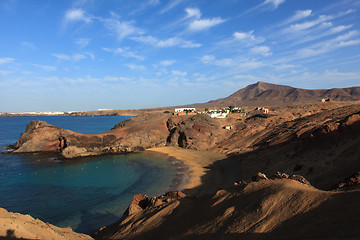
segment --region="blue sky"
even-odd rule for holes
[[[309,89],[360,86],[360,0],[201,0],[196,1],[184,0],[65,0],[61,1],[45,0],[1,0],[0,7],[0,112],[19,111],[52,111],[95,110],[99,108],[124,109],[168,106],[204,102],[226,96],[250,84],[261,81]]]

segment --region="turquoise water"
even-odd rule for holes
[[[176,189],[180,180],[180,174],[177,170],[180,166],[178,161],[157,154],[147,153],[131,153],[133,154],[110,155],[69,160],[61,159],[57,154],[0,154],[0,206],[10,211],[26,214],[61,227],[70,226],[77,231],[87,233],[98,229],[103,226],[117,221],[128,206],[134,194],[145,193],[152,197],[172,189]],[[14,143],[25,128],[27,123],[34,119],[39,119],[64,128],[84,133],[97,133],[109,130],[117,123],[127,118],[125,117],[68,117],[64,116],[58,117],[22,117],[0,118],[0,147]]]

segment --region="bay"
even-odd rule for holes
[[[62,227],[71,226],[75,231],[89,233],[118,220],[129,205],[134,194],[145,193],[151,196],[157,196],[169,190],[176,190],[180,180],[180,174],[178,170],[180,162],[163,155],[145,152],[137,153],[99,156],[67,160],[60,157],[56,154],[0,154],[0,206],[10,211],[28,214],[43,221]],[[42,120],[59,127],[87,134],[99,133],[109,130],[117,123],[130,117],[118,116],[74,117],[64,116],[50,116],[48,117],[0,117],[0,147],[4,151],[4,146],[14,143],[25,129],[27,123],[33,120]]]

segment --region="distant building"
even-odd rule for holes
[[[228,110],[223,109],[221,110],[209,110],[207,114],[212,118],[223,118],[227,117],[230,112],[230,110],[226,109]]]
[[[175,113],[184,112],[194,112],[197,110],[194,108],[175,108]]]
[[[268,109],[264,107],[257,107],[253,110],[258,111],[260,111],[266,114],[268,114],[269,113],[269,109]]]
[[[329,98],[322,98],[321,102],[330,102],[332,100]]]

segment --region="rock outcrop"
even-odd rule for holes
[[[218,121],[209,117],[208,115],[203,114],[199,114],[188,118],[178,124],[168,121],[168,128],[170,129],[170,133],[167,142],[167,146],[178,146],[184,148],[194,149],[199,150],[205,150],[210,148],[216,145],[219,141],[223,140],[226,136],[226,130],[224,130]]]
[[[14,153],[37,152],[60,152],[65,158],[70,158],[106,154],[111,154],[129,152],[147,149],[145,148],[164,146],[176,146],[193,149],[204,150],[214,146],[226,136],[226,130],[222,129],[220,124],[206,115],[186,116],[180,116],[156,113],[157,114],[140,115],[119,123],[110,131],[98,134],[82,134],[60,128],[41,121],[33,121],[28,124],[26,130],[15,144],[11,146],[14,150]]]
[[[179,200],[186,198],[185,194],[179,191],[170,191],[161,196],[153,197],[149,200],[148,196],[144,194],[138,194],[134,195],[133,199],[130,205],[121,218],[118,222],[102,228],[95,234],[92,236],[96,239],[131,239],[132,233],[141,232],[144,228],[153,227],[158,225],[165,221],[165,217],[173,211],[179,204]],[[155,216],[149,218],[145,217],[149,215],[155,214]],[[119,228],[123,230],[117,233]],[[116,236],[110,237],[110,235],[114,235],[114,232]]]
[[[276,172],[270,179],[274,180],[279,179],[279,180],[286,179],[293,180],[306,185],[311,186],[310,182],[305,179],[305,177],[298,175],[290,175],[286,173],[280,172]],[[254,182],[258,182],[264,180],[269,180],[269,178],[263,173],[259,172],[252,176],[251,180]],[[237,181],[235,185],[242,185],[239,183],[245,182],[243,181]]]
[[[25,215],[17,213],[8,212],[8,211],[0,207],[0,239],[42,239],[65,240],[74,239],[83,240],[87,240],[94,239],[87,235],[73,232],[70,227],[66,228],[60,228],[48,223],[45,223],[38,219],[35,219],[29,215]]]
[[[345,179],[345,181],[338,184],[337,187],[338,189],[353,188],[360,188],[360,171],[356,173]]]
[[[151,116],[140,116],[127,120],[116,126],[110,131],[98,134],[83,134],[60,128],[41,121],[33,121],[29,123],[25,131],[14,145],[10,146],[15,149],[13,153],[38,152],[60,152],[65,158],[70,158],[106,154],[113,154],[143,150],[150,147],[165,146],[169,133],[166,126],[166,121],[169,115],[149,114]]]

